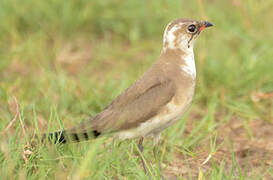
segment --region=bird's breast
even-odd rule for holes
[[[183,115],[188,108],[191,103],[193,97],[194,91],[194,85],[182,94],[177,94],[173,97],[171,101],[169,102],[163,107],[161,109],[155,116],[148,120],[140,124],[135,128],[119,132],[117,135],[118,138],[123,139],[128,139],[158,134],[165,129],[179,120]]]

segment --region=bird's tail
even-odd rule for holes
[[[46,142],[47,141],[53,144],[63,144],[72,142],[76,142],[85,141],[99,137],[101,134],[101,133],[95,130],[94,130],[90,132],[77,132],[69,130],[65,130],[61,131],[57,131],[52,133],[46,134],[45,133],[42,137],[42,142]]]

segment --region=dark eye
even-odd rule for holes
[[[192,33],[195,32],[196,28],[196,26],[192,24],[188,26],[188,31]]]

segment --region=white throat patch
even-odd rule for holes
[[[196,77],[196,71],[195,62],[193,49],[191,46],[183,57],[181,57],[185,62],[185,64],[181,65],[181,69],[185,72],[191,76],[195,79]]]
[[[182,23],[174,25],[170,30],[169,27],[172,24],[170,23],[169,23],[166,28],[164,32],[163,43],[163,52],[167,50],[165,49],[181,49],[186,54],[181,57],[185,62],[181,67],[182,70],[191,76],[195,79],[196,77],[196,72],[194,56],[193,48],[194,44],[194,41],[192,41],[189,45],[188,39],[186,35],[180,36],[178,40],[175,39],[178,38],[175,34],[176,31],[183,25]],[[175,46],[175,42],[178,41],[178,47]]]

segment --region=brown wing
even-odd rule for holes
[[[100,132],[113,132],[126,129],[130,129],[138,126],[139,124],[148,120],[155,115],[156,115],[159,110],[171,100],[175,93],[175,87],[172,81],[168,79],[164,78],[163,79],[164,75],[158,72],[154,72],[151,70],[146,72],[143,76],[118,97],[100,113],[95,116],[89,120],[82,123],[81,127],[86,130],[96,130]]]

